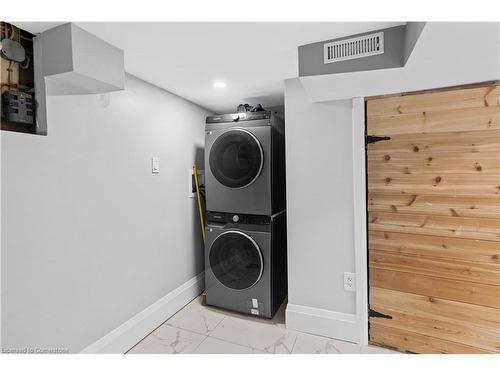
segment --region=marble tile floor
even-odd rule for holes
[[[399,352],[374,346],[362,346],[348,342],[302,333],[285,328],[285,304],[271,320],[259,318],[202,305],[200,296],[187,305],[131,349],[128,353],[137,354],[185,354],[189,353],[200,354],[373,354],[395,354]]]

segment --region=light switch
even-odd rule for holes
[[[152,158],[152,173],[154,174],[158,174],[160,172],[159,167],[159,157],[155,156],[153,157]]]

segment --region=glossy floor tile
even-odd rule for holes
[[[361,350],[360,346],[356,344],[338,340],[317,336],[303,333],[299,333],[293,349],[293,354],[360,354]]]
[[[254,350],[249,347],[239,345],[225,341],[210,337],[207,337],[194,352],[196,354],[253,354]]]
[[[274,324],[270,324],[266,322],[255,321],[255,319],[245,319],[245,317],[228,317],[221,322],[221,324],[212,332],[211,336],[241,345],[254,348],[269,353],[287,354],[291,353],[297,336],[297,332],[287,330]]]
[[[192,331],[199,334],[208,335],[220,324],[225,317],[225,315],[213,309],[211,309],[201,305],[200,300],[197,298],[178,313],[176,314],[166,322],[167,325]]]
[[[140,354],[179,354],[192,353],[204,340],[206,336],[166,325],[162,325],[154,331],[135,346],[127,353]]]
[[[372,346],[362,346],[352,343],[308,334],[287,329],[285,325],[285,305],[283,305],[272,319],[265,319],[237,313],[208,306],[202,306],[200,298],[196,298],[131,349],[128,353],[157,354],[182,354],[186,353],[205,354],[380,354],[399,353],[388,349]]]

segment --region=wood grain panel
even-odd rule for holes
[[[370,286],[380,288],[394,290],[421,295],[426,295],[450,300],[490,307],[496,308],[500,308],[500,287],[485,284],[481,284],[464,281],[460,281],[396,271],[381,269],[370,266]]]
[[[471,173],[479,176],[483,173],[489,173],[498,176],[500,167],[500,131],[492,131],[480,132],[472,131],[468,132],[425,134],[416,134],[392,137],[391,140],[369,144],[367,156],[368,164],[368,174],[378,173],[397,172],[405,174],[436,173],[443,171],[450,173]]]
[[[416,353],[443,354],[486,354],[491,352],[486,350],[438,338],[432,335],[424,335],[408,331],[404,329],[399,329],[379,324],[371,319],[370,322],[370,342],[376,344],[391,347],[402,351],[406,351]]]
[[[447,112],[438,112],[414,114],[402,114],[398,116],[386,118],[368,117],[367,125],[369,134],[374,135],[413,134],[423,133],[446,132],[486,130],[496,130],[500,129],[500,110],[498,106],[487,106],[489,107],[464,109]]]
[[[422,316],[431,319],[437,319],[442,321],[457,322],[463,324],[480,327],[494,332],[499,342],[500,339],[500,315],[496,309],[488,307],[469,304],[428,296],[424,296],[420,295],[372,287],[370,290],[370,302],[375,305],[418,316]]]
[[[424,215],[382,212],[370,211],[368,214],[369,226],[369,230],[403,233],[408,233],[430,235],[459,238],[466,238],[482,240],[500,241],[499,224],[498,220],[485,218],[452,217]]]
[[[482,173],[481,175],[461,174],[451,173],[444,171],[438,174],[410,174],[387,172],[372,171],[368,176],[368,188],[370,192],[401,192],[407,194],[434,194],[475,195],[499,196],[500,192],[500,176],[496,174]]]
[[[395,96],[376,99],[368,101],[368,112],[371,117],[380,117],[384,118],[406,114],[416,114],[449,111],[464,109],[482,108],[488,106],[493,106],[499,103],[500,99],[500,86],[488,86],[462,90],[454,90],[413,95]]]
[[[430,256],[440,258],[482,263],[489,264],[500,264],[500,245],[498,242],[445,237],[388,232],[369,230],[369,242],[370,252],[373,250],[378,250],[400,254],[414,255],[423,257]]]
[[[500,352],[500,87],[498,82],[480,86],[396,96],[372,98],[367,101],[367,134],[387,136],[391,139],[367,145],[367,164],[370,308],[394,318],[370,317],[370,341],[416,352],[433,353],[457,353]]]
[[[420,315],[413,315],[386,308],[382,306],[374,305],[373,307],[378,311],[392,317],[392,319],[387,319],[377,318],[380,325],[402,329],[426,335],[431,335],[442,339],[449,340],[463,344],[478,347],[485,350],[492,351],[496,351],[500,350],[500,339],[498,332],[478,326],[474,326],[466,323],[461,323],[457,321],[441,320],[434,318],[430,318]]]
[[[457,154],[481,154],[491,152],[495,153],[500,151],[500,130],[487,130],[485,131],[449,132],[422,134],[400,134],[392,135],[390,140],[373,143],[367,145],[368,153],[368,157],[389,155],[393,154],[398,157],[408,157],[412,158],[423,157],[425,158],[453,153]]]
[[[426,275],[451,279],[482,283],[500,286],[500,264],[493,264],[463,261],[433,257],[415,256],[409,256],[406,254],[396,254],[372,249],[369,254],[369,266],[373,267],[422,275]]]
[[[486,174],[492,174],[498,176],[500,173],[500,158],[493,158],[487,159],[476,157],[465,160],[464,155],[456,157],[451,156],[446,158],[434,158],[431,163],[425,159],[417,160],[411,163],[406,160],[394,160],[387,162],[382,158],[378,160],[368,160],[368,170],[373,171],[384,171],[384,177],[428,174],[432,178],[441,175],[444,169],[448,174],[463,175],[469,174],[473,178],[481,178]],[[368,176],[378,177],[379,172],[369,172]]]
[[[500,195],[494,196],[475,196],[471,195],[463,196],[422,195],[394,194],[370,193],[368,197],[368,211],[390,212],[394,212],[410,214],[426,214],[458,217],[485,218],[500,220]]]

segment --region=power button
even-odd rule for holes
[[[238,222],[240,218],[239,217],[238,215],[234,215],[233,218],[233,222]]]

